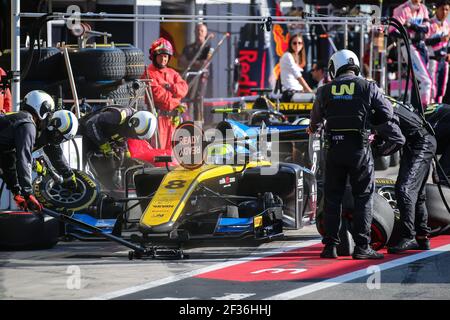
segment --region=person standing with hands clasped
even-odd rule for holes
[[[188,85],[175,70],[167,66],[170,59],[173,54],[173,48],[170,42],[162,37],[152,43],[149,53],[152,64],[147,69],[141,78],[152,80],[151,86],[154,103],[158,114],[158,130],[160,146],[162,149],[171,150],[171,141],[173,133],[176,127],[180,122],[181,115],[186,111],[186,107],[181,104],[181,100],[185,97],[188,91]]]
[[[337,258],[337,245],[341,242],[338,235],[341,222],[341,208],[348,177],[351,185],[354,201],[353,226],[353,238],[356,244],[353,254],[353,259],[383,259],[383,255],[373,250],[370,246],[373,203],[373,195],[375,187],[374,178],[374,163],[369,141],[370,125],[387,123],[393,118],[393,111],[390,102],[384,98],[376,84],[360,77],[360,66],[358,58],[355,53],[349,50],[340,50],[331,56],[328,69],[332,81],[324,85],[318,89],[311,113],[311,119],[309,133],[315,132],[318,128],[320,123],[324,123],[327,153],[326,157],[324,191],[324,222],[325,234],[322,242],[326,245],[321,254],[321,258]],[[396,124],[391,121],[392,134],[404,142],[404,138]]]

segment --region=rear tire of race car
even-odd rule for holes
[[[379,156],[381,157],[376,157],[374,160],[374,166],[375,170],[380,171],[388,169],[390,165],[391,159],[391,157],[389,156]]]
[[[65,210],[78,211],[88,208],[96,202],[100,192],[99,184],[89,175],[82,171],[73,169],[75,174],[79,188],[79,192],[71,192],[54,183],[53,179],[48,175],[42,178],[41,182],[33,181],[33,187],[34,193],[36,197],[41,203],[45,207],[54,211],[61,212]]]
[[[53,247],[57,244],[60,231],[60,223],[54,218],[44,215],[31,212],[17,211],[4,211],[0,213],[0,250],[25,250],[48,249]]]

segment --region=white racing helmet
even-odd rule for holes
[[[22,109],[33,113],[41,120],[45,119],[54,109],[55,107],[54,101],[50,95],[45,92],[41,90],[32,90],[24,97],[23,102]]]
[[[360,75],[360,63],[358,58],[356,54],[349,50],[346,49],[335,52],[330,58],[328,68],[330,76],[333,79],[346,70],[350,70],[354,71],[356,75]]]
[[[76,118],[75,114],[70,111],[66,110],[57,110],[52,116],[49,123],[48,128],[51,132],[57,130],[63,138],[65,140],[70,140],[74,138],[78,130],[79,123],[77,118]]]
[[[146,140],[150,139],[153,135],[156,129],[157,125],[157,119],[153,114],[148,111],[137,111],[129,120],[129,125],[135,132],[138,138],[142,140]]]

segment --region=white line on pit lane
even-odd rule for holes
[[[303,242],[297,243],[281,248],[275,248],[264,253],[259,252],[250,254],[249,256],[238,259],[217,264],[177,275],[172,276],[162,279],[153,281],[140,285],[116,291],[99,296],[88,299],[91,300],[105,300],[112,299],[157,287],[168,284],[205,273],[221,269],[254,260],[260,259],[260,258],[297,249],[314,245],[320,243],[322,240],[309,240]]]
[[[296,298],[321,290],[345,283],[368,275],[366,268],[337,277],[329,279],[307,286],[292,290],[263,299],[264,300],[287,300]],[[444,253],[450,251],[450,245],[446,245],[434,249],[391,261],[377,265],[380,269],[382,271],[390,269],[420,260]]]

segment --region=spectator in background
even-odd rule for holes
[[[305,80],[302,75],[303,68],[306,64],[306,57],[303,38],[300,34],[292,35],[289,40],[288,50],[283,54],[280,60],[280,76],[283,95],[281,100],[284,102],[289,102],[296,92],[313,92]]]
[[[448,72],[450,56],[448,46],[449,40],[450,26],[447,20],[450,10],[450,0],[441,0],[436,3],[437,10],[436,11],[436,15],[431,19],[429,31],[427,35],[429,37],[424,41],[428,47],[428,51],[430,58],[428,66],[429,73],[431,74],[433,84],[432,88],[433,92],[432,96],[437,103],[442,103],[443,97],[445,95],[448,79]]]
[[[421,0],[408,0],[408,1],[395,8],[393,12],[393,17],[397,19],[400,23],[404,25],[408,33],[411,40],[411,56],[415,75],[420,83],[419,88],[423,107],[431,102],[432,98],[432,80],[428,70],[428,61],[429,59],[427,49],[424,41],[425,37],[429,30],[429,18],[428,11],[425,5],[421,4]],[[407,52],[402,41],[402,45],[401,49],[404,59],[407,60]],[[394,31],[394,36],[399,36],[398,32]],[[391,26],[390,32],[394,30]]]
[[[327,73],[328,73],[326,65],[321,61],[317,61],[319,62],[313,64],[311,71],[312,78],[317,82],[317,88],[323,86],[326,82],[327,84],[328,80]]]
[[[12,101],[10,89],[6,86],[4,85],[4,81],[3,81],[6,77],[7,75],[5,71],[0,67],[0,113],[3,113],[12,112]]]
[[[204,120],[202,99],[206,93],[207,86],[209,75],[209,71],[207,70],[197,77],[191,76],[190,78],[186,73],[189,71],[195,72],[201,70],[207,60],[211,50],[211,46],[208,44],[202,45],[207,41],[208,35],[208,30],[206,24],[200,23],[196,25],[195,32],[195,42],[190,44],[184,48],[181,56],[179,60],[179,66],[184,70],[183,77],[186,80],[191,81],[195,79],[195,82],[191,87],[187,95],[190,99],[194,101],[194,106],[193,110],[194,114],[194,120],[200,121]],[[194,62],[194,59],[198,53],[198,56]],[[199,52],[202,46],[204,48]]]

